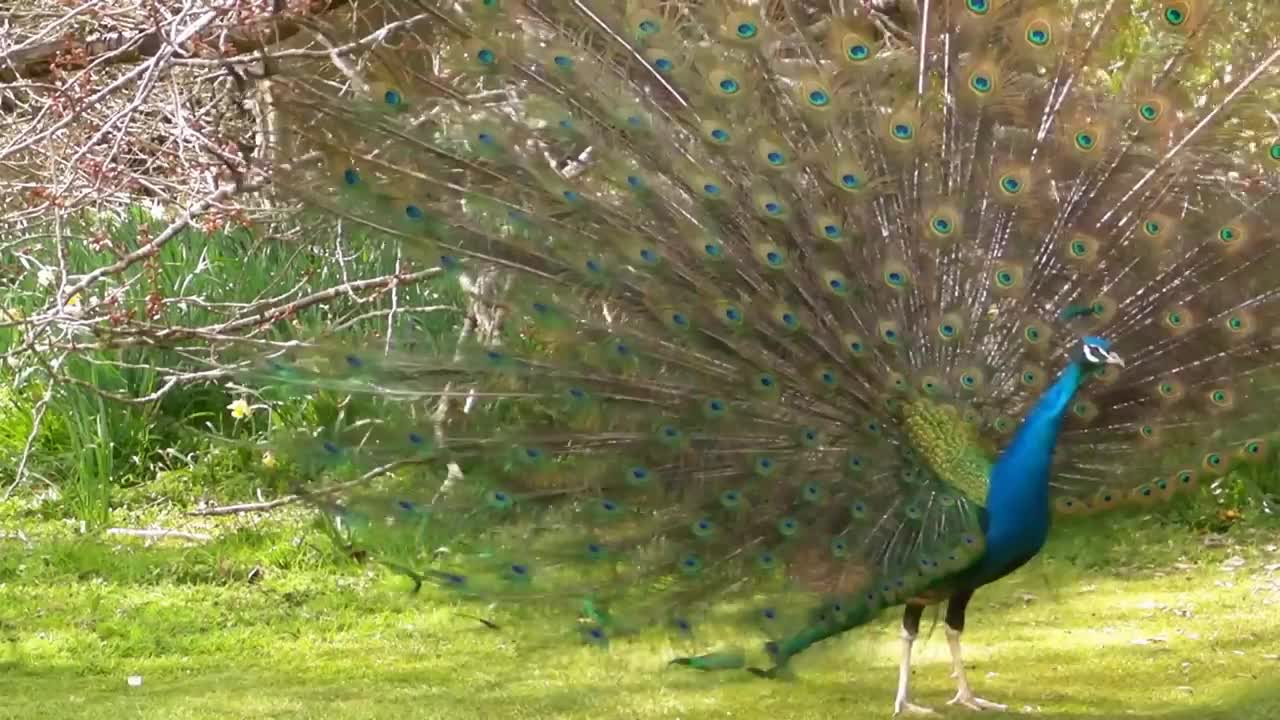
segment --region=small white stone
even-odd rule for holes
[[[143,682],[142,676],[138,675],[132,675],[127,678],[127,682],[130,687],[138,687],[142,686]]]

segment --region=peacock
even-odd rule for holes
[[[496,334],[454,342],[409,336],[318,341],[259,358],[250,373],[262,384],[374,398],[378,412],[276,441],[300,465],[351,479],[311,497],[364,552],[446,599],[523,605],[553,637],[600,647],[659,634],[677,647],[674,666],[780,677],[801,652],[902,606],[901,667],[893,712],[928,712],[909,692],[911,653],[925,608],[942,603],[960,707],[1003,709],[975,694],[964,673],[960,640],[973,593],[1021,568],[1044,547],[1053,519],[1174,502],[1237,466],[1266,458],[1276,437],[1272,407],[1280,398],[1280,39],[1277,3],[1198,0],[926,0],[895,3],[797,0],[421,0],[380,5],[379,32],[361,36],[339,22],[316,28],[334,67],[265,62],[282,161],[274,181],[280,192],[449,277],[501,277]]]

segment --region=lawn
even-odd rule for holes
[[[73,522],[36,519],[30,508],[10,503],[0,515],[0,718],[188,719],[203,718],[885,718],[891,715],[897,648],[896,615],[797,658],[794,679],[767,681],[739,672],[707,674],[663,667],[671,647],[615,645],[608,653],[572,645],[531,644],[520,632],[521,617],[501,609],[467,609],[498,622],[496,630],[460,615],[458,606],[407,593],[402,580],[375,569],[335,563],[332,549],[298,512],[264,518],[234,517],[199,524],[216,539],[197,543],[81,535]],[[1236,526],[1225,536],[1196,535],[1180,527],[1136,517],[1106,531],[1089,526],[1060,534],[1038,561],[974,598],[966,640],[969,675],[979,695],[1009,704],[1013,714],[1050,718],[1178,718],[1247,720],[1280,718],[1280,533]],[[955,718],[970,712],[944,705],[953,693],[942,620],[917,647],[916,700]]]

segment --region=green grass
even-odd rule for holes
[[[31,520],[32,511],[0,505],[0,527],[24,527],[27,544],[8,531],[0,539],[0,718],[457,718],[888,718],[895,679],[896,615],[798,658],[794,680],[764,682],[742,673],[702,674],[662,667],[673,647],[616,645],[609,654],[573,645],[532,643],[519,631],[522,618],[499,609],[475,611],[502,623],[497,632],[458,615],[456,606],[406,593],[402,580],[368,568],[335,565],[331,546],[299,514],[202,522],[218,539],[204,545],[79,537],[74,523]],[[979,693],[1026,714],[1047,718],[1143,717],[1247,720],[1280,717],[1280,554],[1277,534],[1234,528],[1225,545],[1211,546],[1185,530],[1134,519],[1117,532],[1087,528],[1056,541],[1037,562],[975,598],[966,635],[969,675]],[[919,647],[916,669],[916,699],[954,717],[968,714],[943,705],[953,692],[941,625]],[[126,685],[130,674],[143,677],[141,688]],[[249,582],[252,569],[261,568],[261,580]]]

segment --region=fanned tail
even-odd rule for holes
[[[424,261],[457,272],[493,267],[513,275],[501,343],[417,352],[322,348],[270,360],[259,378],[403,400],[382,415],[292,446],[306,461],[340,471],[408,460],[421,467],[347,496],[343,508],[368,518],[361,541],[426,582],[461,597],[528,599],[593,645],[655,626],[686,640],[735,626],[763,637],[782,659],[812,642],[869,620],[880,609],[936,587],[981,557],[987,472],[1022,417],[1085,333],[1106,336],[1128,365],[1100,372],[1073,402],[1056,453],[1053,482],[1058,511],[1073,514],[1167,499],[1228,467],[1264,456],[1274,438],[1265,410],[1277,397],[1277,246],[1272,227],[1280,217],[1280,127],[1273,112],[1280,56],[1269,7],[1242,24],[1238,9],[1206,2],[1156,2],[1139,15],[1123,0],[1060,3],[971,0],[922,3],[911,41],[887,34],[883,15],[835,3],[428,2],[377,50],[340,62],[341,75],[279,75],[277,103],[297,159],[278,178],[282,190],[388,237]],[[475,405],[440,427],[422,406],[463,395]],[[734,652],[686,663],[737,667]]]

